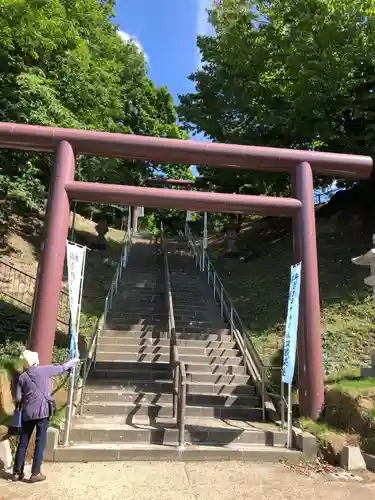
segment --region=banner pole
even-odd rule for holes
[[[69,377],[68,401],[67,404],[67,415],[65,427],[64,438],[64,446],[69,446],[69,439],[70,433],[73,408],[74,383],[75,382],[76,370],[76,365],[71,370]]]
[[[292,388],[291,384],[288,384],[288,400],[287,404],[288,410],[287,434],[287,446],[288,448],[292,448],[293,429],[292,428]]]
[[[285,425],[285,385],[282,379],[281,384],[281,430],[284,431]]]

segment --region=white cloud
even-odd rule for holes
[[[142,45],[136,37],[122,30],[118,30],[118,35],[120,36],[124,43],[131,43],[135,45],[139,51],[143,53],[145,58],[146,62],[148,62],[148,57],[144,50],[143,46]]]
[[[211,8],[213,4],[213,0],[196,0],[197,4],[196,19],[196,35],[209,35],[213,34],[213,29],[208,20],[207,9]],[[200,67],[201,65],[201,58],[200,53],[197,47],[197,66]]]

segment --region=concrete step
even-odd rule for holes
[[[187,290],[185,291],[191,292],[194,290],[199,291],[200,294],[206,290],[204,288],[207,284],[207,276],[202,274],[203,275],[188,275],[190,276],[182,275],[170,271],[171,281],[171,286],[172,290],[181,291]]]
[[[137,300],[143,300],[147,298],[156,299],[165,297],[165,284],[160,285],[153,287],[147,287],[139,286],[130,283],[122,284],[123,289],[119,289],[117,295],[118,298],[123,298],[128,300],[132,298],[136,301]]]
[[[207,313],[207,308],[210,307],[214,306],[215,307],[219,307],[215,304],[212,304],[212,303],[208,306],[203,304],[200,302],[196,304],[193,305],[188,303],[182,303],[182,301],[177,302],[175,301],[173,302],[174,308],[174,314],[177,315],[184,315],[201,314],[206,315]],[[218,310],[218,314],[220,314],[219,309]]]
[[[224,375],[242,374],[243,376],[246,372],[244,366],[239,364],[236,365],[229,362],[227,364],[205,363],[192,362],[190,363],[181,356],[180,357],[181,360],[186,362],[185,369],[187,373],[208,373]],[[131,366],[135,363],[147,363],[152,362],[157,363],[160,361],[161,363],[169,361],[169,356],[162,356],[159,360],[157,354],[156,356],[152,355],[148,358],[147,355],[143,361],[142,356],[135,358],[130,356],[127,358],[120,358],[118,354],[114,353],[109,356],[99,353],[97,357],[97,362],[106,362],[122,364],[125,366]]]
[[[134,314],[126,310],[116,310],[114,311],[109,311],[108,315],[114,319],[126,319],[130,323],[143,322],[144,318],[139,314]],[[153,311],[147,316],[147,320],[151,319],[159,320],[159,321],[167,316],[167,310],[163,311]]]
[[[166,286],[164,281],[156,283],[148,282],[136,282],[129,280],[123,280],[120,284],[118,291],[119,296],[123,297],[138,296],[143,296],[143,294],[150,296],[157,296],[165,294]]]
[[[159,346],[161,345],[147,345],[146,343],[133,345],[134,344],[106,344],[101,340],[98,346],[98,351],[101,355],[105,353],[112,354],[120,354],[125,356],[126,354],[151,355],[169,355],[170,349],[170,345]],[[230,358],[238,358],[240,355],[239,351],[235,349],[214,349],[198,347],[178,346],[178,351],[180,355],[185,356],[213,357]]]
[[[79,417],[73,423],[70,436],[71,442],[80,443],[142,443],[176,445],[178,438],[178,431],[175,424],[156,423],[152,424],[140,421],[132,425],[122,424],[118,417],[106,418]],[[286,446],[287,432],[254,428],[250,428],[237,421],[231,421],[232,426],[216,426],[215,420],[206,419],[204,423],[191,425],[189,419],[186,426],[184,443],[189,444],[201,444],[223,446],[230,444],[249,444],[269,446]]]
[[[169,353],[170,343],[170,339],[139,339],[131,337],[129,338],[125,337],[121,339],[117,339],[112,337],[100,337],[99,346],[101,352],[124,351],[136,352],[159,353]],[[203,354],[217,356],[235,356],[239,355],[239,350],[235,349],[235,342],[208,342],[192,341],[184,340],[177,343],[180,353],[203,355]]]
[[[138,287],[144,287],[146,288],[158,286],[161,287],[165,285],[165,281],[164,276],[162,277],[158,276],[155,272],[145,273],[140,273],[135,269],[130,272],[132,268],[127,268],[127,272],[123,274],[122,281],[121,279],[121,284],[125,284],[124,283]]]
[[[161,298],[157,300],[133,300],[129,297],[126,299],[120,297],[116,295],[113,301],[113,306],[111,311],[115,311],[120,313],[125,312],[126,314],[140,316],[145,312],[149,315],[156,314],[165,314],[166,312],[165,300]],[[206,316],[207,312],[207,307],[211,307],[206,305],[205,305],[200,302],[193,305],[189,301],[186,303],[174,303],[174,313],[176,316],[181,315],[187,315],[191,317],[193,315],[202,315]],[[211,303],[211,306],[218,307],[217,305]],[[160,306],[160,309],[155,309],[156,306]]]
[[[132,317],[129,322],[132,322],[135,318],[135,320],[140,321],[144,319],[148,320],[151,319],[158,319],[154,316],[158,316],[160,319],[167,316],[167,312],[164,304],[159,306],[160,308],[154,305],[142,307],[133,307],[129,308],[127,303],[121,301],[117,305],[114,300],[114,304],[112,308],[109,312],[109,317],[117,318],[121,318],[124,311],[126,311],[126,315],[124,315],[124,318],[128,317]]]
[[[147,293],[151,293],[156,291],[158,293],[165,293],[165,282],[164,278],[161,280],[156,280],[151,278],[147,279],[139,279],[139,275],[134,274],[133,276],[127,275],[124,274],[122,279],[119,284],[118,292],[127,296],[131,293],[138,295],[142,294],[143,292]]]
[[[165,301],[165,285],[161,288],[155,290],[142,288],[137,288],[132,285],[126,285],[126,288],[122,291],[120,288],[114,298],[115,303],[123,302],[129,304],[127,303],[132,303],[136,304],[140,302],[144,303],[151,302],[161,301]]]
[[[189,326],[184,326],[180,324],[176,324],[176,332],[180,333],[195,334],[210,334],[227,335],[228,333],[228,329],[224,327],[211,327]]]
[[[116,304],[115,301],[112,309],[108,313],[107,319],[108,318],[114,321],[121,321],[128,323],[136,324],[144,321],[145,320],[149,321],[151,320],[160,321],[168,317],[164,299],[158,306],[152,303],[148,303],[145,307],[135,307],[125,299]],[[122,314],[126,311],[127,314]]]
[[[200,311],[204,308],[205,312],[208,308],[216,305],[211,298],[202,298],[197,292],[194,296],[192,293],[191,298],[185,294],[181,294],[180,296],[172,291],[173,305],[177,308],[181,307],[190,308],[190,311],[196,311],[199,306],[201,308],[197,310]]]
[[[137,404],[172,404],[173,400],[173,396],[172,392],[168,393],[142,392],[130,391],[125,388],[117,390],[113,389],[94,389],[90,386],[87,386],[84,391],[84,403],[96,402],[98,403],[115,402]]]
[[[53,459],[57,462],[97,462],[120,461],[174,461],[178,462],[199,461],[224,461],[229,460],[267,462],[278,463],[282,460],[298,463],[303,459],[302,452],[285,448],[259,445],[229,445],[225,447],[198,445],[194,445],[181,449],[169,446],[153,444],[110,444],[104,443],[96,444],[82,443],[67,447],[58,447],[55,451]]]
[[[139,403],[133,404],[125,402],[116,402],[109,401],[105,402],[90,402],[85,404],[83,410],[83,415],[122,415],[124,420],[123,423],[131,423],[134,416],[146,416],[151,419],[160,418],[168,418],[173,416],[173,409],[172,404],[157,404]],[[238,419],[250,421],[262,420],[262,412],[257,399],[253,402],[259,406],[249,407],[243,405],[237,406],[193,406],[187,405],[185,409],[186,417],[214,418],[225,419]]]
[[[152,336],[140,338],[124,336],[119,338],[115,337],[107,337],[105,334],[100,337],[99,344],[103,349],[108,347],[110,350],[114,348],[109,346],[116,345],[116,349],[123,350],[127,347],[126,346],[139,348],[143,346],[150,348],[154,347],[169,348],[170,340],[166,338],[152,338]],[[208,354],[213,350],[218,350],[217,354],[223,353],[224,355],[227,350],[235,350],[235,343],[232,341],[221,341],[223,342],[212,340],[200,340],[178,339],[177,342],[179,349],[186,349],[186,352],[192,352],[196,350],[204,351]]]
[[[104,351],[103,353],[99,345],[96,361],[101,361],[126,364],[127,363],[169,363],[170,359],[169,355],[169,351],[165,352],[147,352],[144,348],[142,352],[129,350],[125,351],[120,351],[120,350],[110,352]],[[221,366],[239,366],[242,362],[242,358],[238,356],[209,356],[203,353],[193,354],[186,354],[182,349],[179,353],[179,359],[187,364],[194,364],[208,366],[212,368],[218,365]],[[232,352],[236,355],[236,350]]]
[[[167,338],[167,328],[164,326],[156,327],[141,331],[142,330],[123,330],[120,326],[108,323],[107,328],[103,333],[103,337],[100,337],[100,339],[104,338],[110,338],[110,337],[119,339],[128,338],[135,338],[139,339],[150,338],[158,338],[160,335],[163,338]]]
[[[229,330],[223,325],[219,324],[215,324],[212,322],[208,322],[196,324],[185,324],[177,322],[175,323],[176,332],[197,333],[202,332],[206,333],[210,333],[227,334]]]
[[[162,320],[155,320],[148,322],[147,320],[142,324],[136,324],[126,323],[127,320],[111,318],[107,320],[107,324],[113,328],[115,326],[125,332],[128,331],[140,331],[140,332],[152,330],[158,327],[164,326],[168,320],[166,318]]]
[[[173,382],[171,379],[157,380],[136,380],[112,379],[97,377],[93,377],[88,380],[87,387],[91,390],[113,390],[120,391],[122,390],[140,392],[161,393],[167,393],[172,394],[173,390]],[[217,384],[198,382],[187,382],[187,393],[210,395],[226,396],[235,396],[239,397],[245,395],[255,395],[255,388],[251,383],[247,384]]]
[[[152,404],[157,405],[172,404],[173,400],[173,393],[160,393],[142,392],[128,391],[125,389],[121,390],[105,389],[92,389],[89,387],[84,390],[84,403],[98,403],[115,402],[135,404]],[[246,394],[237,396],[190,393],[186,396],[186,404],[193,406],[242,406],[259,407],[259,397]]]
[[[124,384],[128,384],[133,381],[140,382],[140,381],[149,382],[161,381],[166,382],[172,380],[172,374],[170,370],[143,370],[138,368],[132,368],[130,362],[127,369],[125,366],[117,368],[116,367],[112,368],[97,368],[89,374],[89,378],[93,380],[108,378],[119,380],[122,380]],[[164,365],[161,362],[160,365]],[[98,362],[98,364],[103,362]]]
[[[156,291],[149,291],[146,289],[135,289],[130,285],[126,285],[123,290],[119,289],[115,297],[117,302],[122,301],[126,301],[126,303],[132,303],[136,304],[141,303],[147,305],[148,303],[165,301],[165,287]]]
[[[101,363],[97,362],[96,365],[95,371],[90,374],[90,378],[101,378],[122,379],[125,381],[136,381],[141,380],[147,381],[163,380],[168,379],[172,376],[169,370],[153,369],[155,370],[130,369],[126,366],[120,367],[101,367]],[[244,374],[228,374],[196,372],[187,372],[187,381],[191,383],[203,383],[220,385],[227,384],[238,385],[236,384],[244,385],[251,382],[251,378]],[[155,363],[156,367],[159,364]],[[164,364],[160,363],[161,367]]]
[[[106,336],[112,336],[114,331],[122,332],[126,335],[129,333],[148,333],[155,334],[166,330],[167,321],[161,322],[154,325],[131,325],[118,321],[112,321],[108,320],[106,324],[107,328]],[[180,334],[189,335],[194,334],[198,336],[204,335],[205,336],[213,334],[224,336],[228,334],[228,329],[224,328],[209,328],[193,326],[189,326],[185,327],[180,325],[176,325],[176,333]]]
[[[210,303],[213,299],[213,290],[210,289],[208,284],[202,282],[194,285],[177,285],[173,283],[171,285],[172,295],[178,299],[183,298],[191,299],[195,301],[198,297],[204,299],[205,303]]]
[[[166,404],[162,405],[154,404],[146,404],[148,403],[136,404],[108,401],[104,403],[100,402],[94,402],[86,403],[83,408],[83,416],[92,415],[99,416],[104,415],[117,416],[121,415],[123,418],[122,424],[126,423],[130,424],[135,416],[142,417],[146,416],[152,420],[158,417],[164,418],[167,417],[171,418],[173,415],[172,404]]]
[[[231,335],[227,333],[217,334],[219,333],[208,333],[202,332],[198,333],[176,332],[176,338],[179,340],[190,341],[190,340],[206,342],[213,341],[222,342],[228,342],[232,341]],[[107,328],[103,334],[100,338],[106,338],[111,337],[120,339],[125,338],[129,338],[146,339],[144,338],[155,339],[159,337],[155,333],[148,331],[144,332],[136,331],[124,331],[119,328],[117,329],[113,329]],[[155,332],[163,334],[162,338],[166,338],[166,332]]]
[[[161,293],[157,295],[153,294],[140,293],[138,294],[132,294],[128,290],[125,296],[118,294],[114,300],[113,304],[126,305],[127,310],[131,310],[130,308],[136,307],[141,308],[145,307],[156,306],[165,307],[165,296]]]
[[[110,319],[123,321],[129,324],[143,324],[147,322],[154,321],[159,322],[164,320],[167,316],[167,311],[153,311],[144,318],[144,314],[140,313],[136,315],[132,313],[126,312],[120,310],[109,311],[108,318]],[[188,323],[193,322],[206,322],[206,314],[197,314],[191,310],[189,314],[181,315],[175,314],[174,318],[176,322]]]
[[[184,288],[180,287],[175,287],[172,283],[171,285],[173,299],[177,301],[180,299],[183,299],[189,302],[191,301],[196,302],[202,300],[204,304],[211,303],[212,298],[203,293],[199,288],[195,287],[188,287]]]
[[[202,373],[189,371],[187,374],[187,381],[190,383],[205,383],[217,385],[229,384],[234,385],[244,385],[251,382],[251,380],[249,376],[245,374],[238,374]]]

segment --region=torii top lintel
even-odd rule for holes
[[[72,146],[76,154],[139,160],[167,163],[207,164],[212,166],[225,168],[229,167],[265,171],[290,173],[295,167],[303,162],[308,162],[315,174],[347,178],[367,178],[371,175],[373,163],[371,157],[354,155],[253,146],[214,143],[151,137],[92,131],[47,127],[9,123],[0,123],[0,147],[21,150],[53,152],[61,141],[68,141]]]

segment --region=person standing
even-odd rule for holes
[[[24,469],[26,453],[31,436],[36,427],[36,437],[34,454],[31,473],[30,482],[34,483],[43,481],[47,478],[41,473],[41,468],[50,418],[53,414],[55,405],[51,394],[52,388],[52,378],[68,371],[77,364],[78,359],[71,360],[61,365],[53,365],[39,366],[39,357],[37,352],[25,350],[21,356],[24,363],[24,370],[20,375],[17,382],[15,390],[15,400],[22,412],[22,427],[14,462],[13,473],[13,481],[24,480]]]

